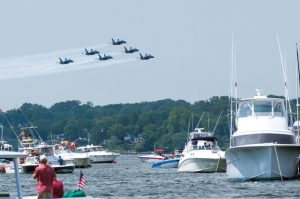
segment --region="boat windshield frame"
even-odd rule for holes
[[[240,118],[263,116],[274,117],[286,117],[287,114],[284,103],[284,100],[283,100],[279,98],[264,98],[262,99],[254,99],[242,100],[240,101],[238,106],[237,117]]]

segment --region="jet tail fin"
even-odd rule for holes
[[[103,59],[102,58],[100,54],[98,53],[99,60]]]
[[[144,58],[140,52],[139,55],[140,53],[140,58],[143,59]]]
[[[59,56],[60,63],[62,63],[63,62],[61,58]]]
[[[125,47],[124,46],[125,52],[128,52],[127,48]]]
[[[111,39],[113,44],[115,43],[115,42],[113,38]]]
[[[89,50],[85,49],[86,53],[88,53],[88,51]]]

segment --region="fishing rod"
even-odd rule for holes
[[[0,111],[0,115],[2,115],[5,119],[9,125],[12,130],[18,141],[21,145],[22,147],[23,145],[23,144],[19,138],[13,127],[8,119],[3,111]]]
[[[223,109],[219,115],[217,122],[212,133],[213,135],[215,131],[220,119],[223,112]]]

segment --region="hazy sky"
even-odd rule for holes
[[[229,82],[231,63],[231,39],[233,34],[236,41],[237,51],[237,76],[239,97],[253,97],[255,88],[261,88],[265,94],[284,95],[283,78],[276,36],[278,34],[286,58],[289,83],[291,97],[295,97],[295,43],[300,41],[299,11],[300,1],[253,0],[249,1],[233,0],[131,0],[85,0],[17,1],[11,0],[0,2],[0,22],[1,26],[0,47],[0,107],[4,110],[15,108],[26,102],[39,104],[48,107],[57,102],[76,99],[84,103],[90,101],[97,105],[151,101],[169,98],[176,100],[181,99],[191,102],[229,94]],[[111,46],[111,38],[120,38],[127,41],[126,46],[138,47],[142,53],[152,53],[156,58],[145,62],[138,59],[138,54],[130,55],[123,54],[123,46]],[[98,61],[96,56],[88,57],[83,54],[85,47],[94,48],[114,56],[114,60],[105,63]],[[58,56],[72,58],[76,63],[63,66],[58,64]]]

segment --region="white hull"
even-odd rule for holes
[[[179,162],[178,169],[179,172],[225,172],[226,170],[226,162],[225,158],[220,156],[217,154],[211,154],[211,157],[207,157],[199,155],[197,156],[187,155],[186,157],[182,157]]]
[[[234,147],[228,149],[225,153],[226,158],[227,162],[227,175],[230,180],[264,180],[281,179],[281,175],[285,179],[292,179],[297,177],[299,156],[300,152],[300,146],[295,144],[253,144],[255,145],[250,145]]]
[[[161,161],[165,159],[163,156],[155,155],[146,155],[142,156],[137,157],[143,162],[148,162],[153,163]]]
[[[90,157],[92,163],[113,163],[118,156],[117,154],[110,154],[104,155],[100,155],[89,153]]]
[[[74,158],[74,163],[76,168],[85,168],[89,166],[90,162],[90,158]]]
[[[87,155],[83,153],[75,153],[61,152],[60,154],[59,152],[57,156],[61,156],[63,160],[73,161],[76,168],[85,168],[89,166],[90,162],[90,156]]]

